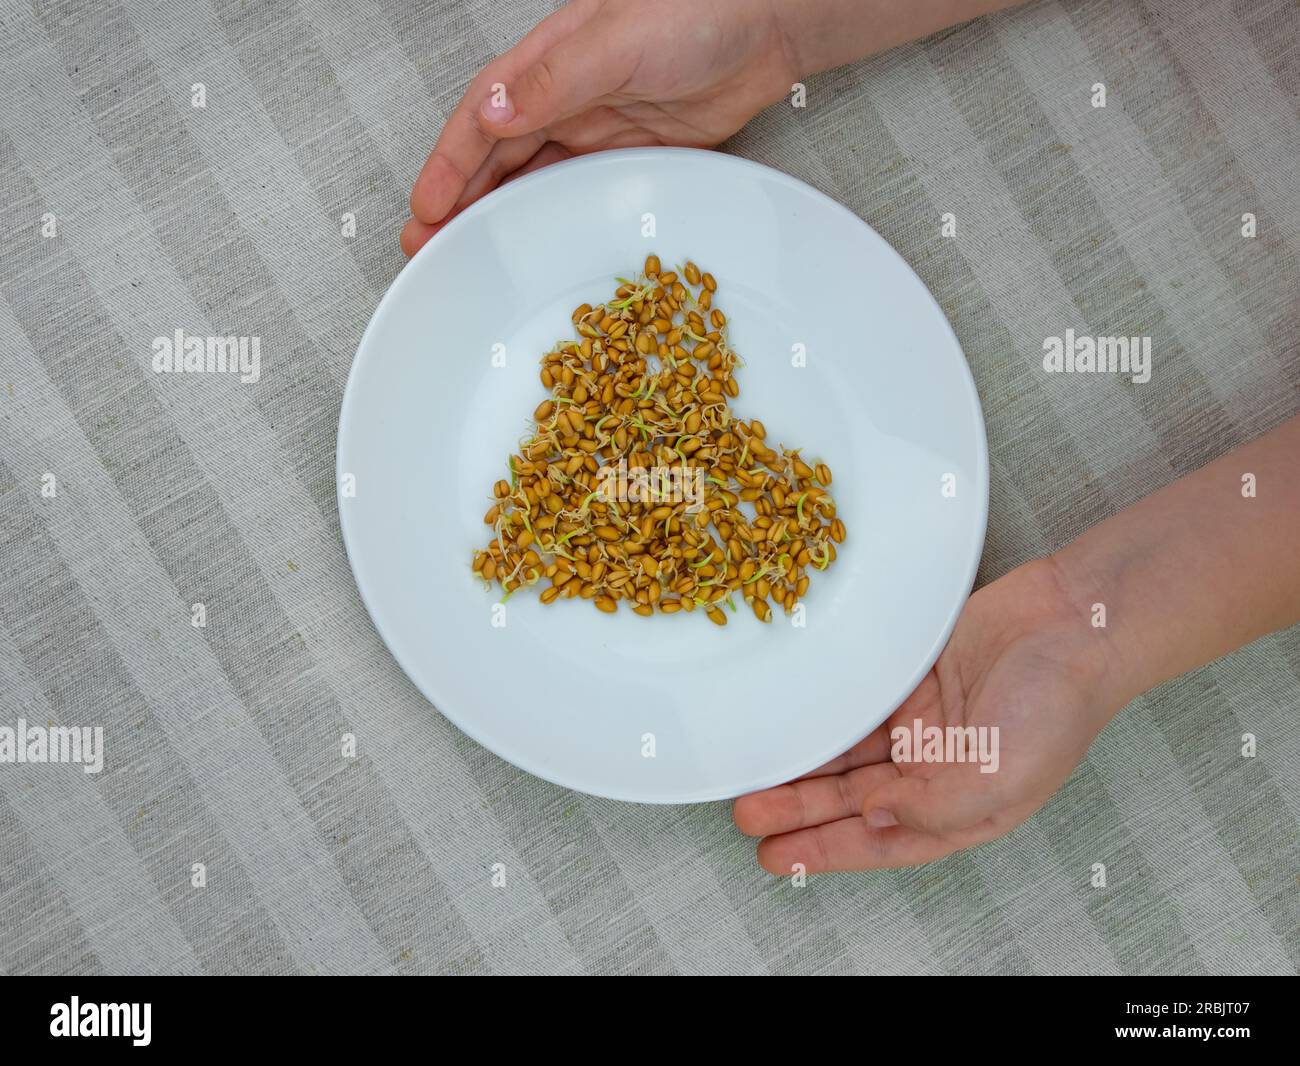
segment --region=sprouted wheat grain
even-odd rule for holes
[[[497,480],[484,521],[494,532],[487,546],[473,554],[472,570],[487,582],[499,582],[507,598],[519,588],[546,583],[541,602],[580,598],[611,614],[624,602],[640,615],[701,611],[722,626],[739,595],[763,623],[772,620],[769,598],[790,615],[809,587],[808,569],[826,570],[847,534],[830,495],[831,471],[823,461],[809,467],[797,449],[770,448],[762,421],[736,419],[728,403],[740,394],[735,372],[742,362],[726,340],[727,317],[712,304],[718,282],[691,262],[666,272],[653,254],[635,279],[619,278],[614,296],[603,304],[578,306],[571,316],[578,337],[558,344],[541,359],[540,381],[552,394],[534,410],[532,429],[508,460],[509,480]],[[702,479],[703,498],[687,499],[670,494],[624,499],[606,491],[600,474],[621,464],[634,473],[659,468]]]

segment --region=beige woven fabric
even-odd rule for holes
[[[529,777],[476,746],[432,710],[393,664],[359,603],[341,544],[334,498],[334,440],[342,388],[361,328],[402,262],[396,243],[414,173],[469,76],[546,13],[548,5],[341,0],[0,3],[0,723],[102,724],[108,739],[105,769],[0,764],[0,972],[1116,973],[1295,972],[1300,952],[1300,631],[1279,634],[1147,695],[1110,726],[1060,794],[1009,838],[918,870],[814,878],[805,889],[760,873],[723,804],[660,810],[586,798]],[[980,581],[991,579],[1300,410],[1300,12],[1290,0],[1068,0],[997,16],[809,82],[807,108],[772,107],[723,148],[793,173],[846,204],[900,250],[935,294],[964,344],[985,407],[992,460],[991,519]],[[150,342],[175,330],[262,337],[262,379],[253,390],[201,375],[153,375]],[[1041,342],[1065,331],[1153,337],[1157,363],[1150,384],[1043,373]],[[339,759],[340,733],[356,734],[361,757]],[[1237,753],[1244,732],[1258,736],[1258,758]],[[1093,863],[1107,865],[1107,887],[1091,887]],[[206,627],[192,626],[192,603],[207,604]],[[357,235],[345,239],[336,220],[350,211]],[[1104,110],[1089,103],[1096,82],[1108,89]]]

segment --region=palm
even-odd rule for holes
[[[912,865],[993,839],[1024,821],[1064,782],[1095,734],[1102,717],[1086,672],[1073,665],[1076,636],[1086,637],[1087,625],[1076,618],[1045,564],[1029,564],[972,596],[934,669],[889,719],[853,749],[798,781],[736,800],[734,815],[743,831],[766,837],[759,849],[760,862],[772,872],[789,873],[797,862],[810,870]],[[977,763],[893,762],[890,732],[899,727],[912,731],[916,721],[928,725],[998,728],[998,770],[982,774]],[[863,817],[881,803],[899,806],[908,796],[911,815],[902,825],[875,826]]]

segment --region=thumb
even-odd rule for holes
[[[489,85],[487,95],[480,105],[480,115],[488,132],[499,138],[515,137],[538,131],[577,112],[622,84],[630,67],[602,40],[597,27],[591,31],[563,40],[509,81],[498,81]]]
[[[994,816],[1005,806],[999,790],[987,775],[981,775],[972,764],[949,767],[932,778],[908,777],[895,778],[875,789],[863,798],[862,812],[869,825],[878,829],[898,824],[935,837],[970,828]]]

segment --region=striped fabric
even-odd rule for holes
[[[342,389],[362,326],[402,263],[396,240],[412,179],[467,79],[550,9],[545,3],[199,0],[0,0],[0,721],[104,726],[108,758],[98,776],[67,765],[0,764],[0,972],[1119,973],[1296,972],[1300,948],[1300,629],[1276,635],[1146,695],[1110,725],[1062,791],[1010,837],[921,869],[814,878],[803,888],[760,872],[723,804],[661,809],[590,799],[532,778],[481,749],[433,712],[388,656],[358,599],[338,533],[333,448]],[[1060,0],[997,16],[808,81],[808,107],[773,106],[724,148],[795,174],[848,205],[904,254],[943,305],[972,363],[988,423],[992,463],[991,523],[979,581],[986,582],[1300,410],[1300,12],[1292,0]],[[1153,337],[1153,380],[1043,373],[1042,340],[1065,332]],[[261,337],[262,377],[252,388],[215,374],[153,374],[153,338],[185,333]],[[341,734],[356,734],[359,757],[340,757]],[[1258,757],[1241,757],[1242,734],[1258,737]]]

